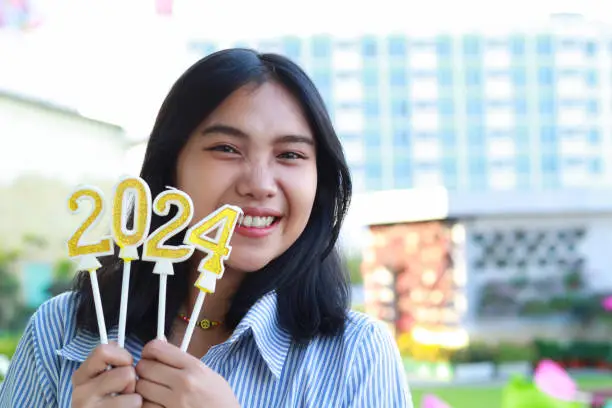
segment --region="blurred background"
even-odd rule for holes
[[[418,405],[423,392],[437,392],[457,407],[498,406],[504,381],[512,374],[530,375],[536,362],[549,357],[570,371],[584,387],[612,387],[612,358],[609,296],[612,291],[612,5],[602,1],[429,1],[419,5],[385,0],[361,5],[346,1],[283,2],[272,0],[233,2],[193,0],[0,0],[0,356],[0,379],[30,314],[44,301],[70,287],[75,265],[66,258],[65,242],[80,220],[67,212],[66,197],[77,183],[95,184],[108,194],[119,176],[138,174],[147,139],[160,103],[176,78],[196,60],[219,49],[236,46],[283,54],[301,65],[314,80],[325,100],[350,163],[356,193],[341,241],[354,288],[353,307],[387,323],[396,337]]]

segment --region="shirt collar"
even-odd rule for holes
[[[251,308],[238,325],[226,343],[232,344],[252,333],[258,349],[267,366],[276,378],[280,378],[291,342],[291,337],[289,333],[280,327],[277,312],[277,294],[273,291],[260,298]],[[84,362],[99,344],[99,335],[79,330],[71,340],[61,349],[57,350],[58,355],[68,360],[79,362]],[[136,362],[138,362],[143,345],[141,341],[129,336],[126,340],[126,348],[132,355]],[[108,331],[108,340],[117,342],[118,334],[117,326]]]

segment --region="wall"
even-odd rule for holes
[[[566,336],[576,330],[566,319],[538,318],[537,313],[521,311],[525,304],[537,305],[537,301],[551,296],[564,297],[564,275],[577,265],[584,271],[586,290],[597,292],[612,292],[612,213],[606,214],[564,214],[511,217],[484,217],[462,221],[466,231],[466,267],[469,272],[467,290],[468,306],[466,324],[474,335],[486,337],[493,333],[502,338],[525,338],[535,335],[558,337]],[[489,312],[479,312],[480,302],[487,291],[487,285],[491,288],[497,287],[497,292],[493,293],[497,303],[489,302]],[[530,283],[521,289],[521,281],[525,277]],[[524,312],[530,317],[515,317]]]

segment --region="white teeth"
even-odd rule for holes
[[[245,215],[241,223],[244,226],[248,227],[261,228],[265,228],[270,226],[274,221],[274,217],[264,217]]]

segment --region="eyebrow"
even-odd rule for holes
[[[215,124],[205,128],[201,132],[202,135],[206,135],[210,134],[219,133],[238,138],[244,139],[248,139],[249,135],[241,130],[237,128],[227,125],[219,124]],[[281,136],[275,139],[275,143],[302,143],[314,146],[314,140],[310,137],[305,136],[301,135],[296,135],[290,134]]]

